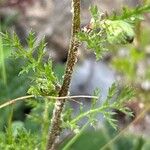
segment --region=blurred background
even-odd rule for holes
[[[102,100],[106,98],[109,87],[115,82],[119,82],[120,88],[126,84],[128,84],[135,88],[136,96],[134,100],[126,105],[134,111],[134,118],[130,118],[119,112],[117,116],[119,128],[117,132],[110,128],[108,124],[103,122],[101,124],[103,127],[97,131],[87,131],[73,144],[72,149],[77,150],[83,149],[82,147],[84,144],[84,149],[91,150],[96,150],[100,149],[108,143],[107,149],[115,150],[119,149],[126,150],[150,150],[150,37],[150,14],[145,14],[144,20],[137,25],[135,30],[136,36],[132,44],[115,46],[110,48],[109,52],[105,54],[102,60],[96,62],[94,54],[81,45],[79,49],[78,60],[72,79],[70,89],[71,95],[92,95],[94,90],[97,88],[101,89]],[[35,32],[37,37],[37,42],[40,42],[44,36],[47,42],[46,53],[46,58],[52,58],[53,62],[53,69],[61,83],[64,71],[64,65],[66,61],[71,29],[71,0],[0,0],[0,31],[5,32],[7,31],[11,33],[16,32],[25,48],[27,46],[26,37],[31,30]],[[4,103],[6,100],[26,95],[30,82],[28,81],[29,77],[26,75],[18,76],[18,74],[21,69],[22,60],[15,60],[10,58],[12,51],[10,48],[5,47],[5,43],[0,36],[0,104]],[[5,127],[9,126],[10,114],[12,114],[12,120],[14,126],[20,124],[34,132],[37,128],[34,123],[30,122],[27,116],[34,112],[31,107],[26,103],[22,102],[0,110],[0,135],[4,134]],[[90,22],[90,16],[89,7],[92,5],[97,5],[102,12],[108,11],[106,12],[119,11],[124,6],[134,7],[145,2],[141,0],[81,0],[81,23],[83,27]],[[82,102],[85,104],[85,111],[89,108],[91,100],[86,100]],[[76,113],[79,109],[77,103],[71,103]]]

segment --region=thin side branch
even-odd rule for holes
[[[15,104],[16,102],[24,100],[35,97],[34,95],[27,95],[29,96],[24,96],[16,98],[17,99],[9,100],[9,101],[5,103],[0,105],[0,109],[5,107],[9,105]]]
[[[72,30],[70,44],[68,54],[66,67],[64,77],[63,83],[61,88],[59,92],[59,97],[66,96],[68,95],[68,92],[71,79],[75,64],[76,64],[77,58],[77,52],[79,43],[76,37],[76,35],[80,30],[80,0],[72,0]],[[53,150],[57,149],[55,147],[58,140],[59,136],[61,132],[61,126],[62,120],[61,122],[61,117],[65,102],[65,99],[62,101],[59,100],[61,99],[57,99],[55,105],[55,107],[53,113],[53,117],[52,117],[50,129],[48,137],[47,146],[46,150]]]
[[[70,99],[81,98],[94,99],[98,99],[98,97],[96,96],[80,95],[75,95],[77,96],[67,96],[61,97],[47,96],[38,96],[39,97],[43,97],[49,99],[55,99],[59,100]],[[25,100],[36,97],[37,96],[32,95],[27,95],[29,96],[25,96],[19,97],[15,99],[10,100],[0,105],[0,109],[10,105],[14,104],[19,101]]]

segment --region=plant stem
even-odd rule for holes
[[[111,107],[109,106],[102,106],[102,107],[89,110],[89,111],[82,113],[79,115],[74,119],[70,122],[72,124],[77,122],[81,119],[89,115],[90,114],[99,113],[104,111],[106,109]]]
[[[13,104],[19,101],[25,100],[31,98],[36,97],[33,95],[28,95],[30,96],[25,96],[19,97],[15,99],[7,101],[7,102],[0,105],[0,109]]]
[[[80,137],[87,127],[89,123],[88,121],[80,130],[80,132],[75,135],[65,146],[62,150],[69,150],[70,147],[74,144],[76,140]]]
[[[80,30],[80,0],[72,0],[72,30],[69,50],[68,54],[66,67],[64,77],[63,83],[61,88],[59,92],[59,97],[66,96],[68,95],[68,92],[71,79],[75,64],[76,64],[77,58],[77,52],[79,43],[76,37],[76,35]],[[51,122],[50,131],[48,136],[47,147],[46,149],[49,150],[55,150],[55,147],[61,131],[61,116],[64,106],[65,102],[65,98],[64,100],[61,100],[57,99],[55,105],[54,111],[53,112],[53,116]]]
[[[66,99],[72,99],[72,100],[76,98],[85,98],[90,99],[95,98],[93,99],[97,99],[100,97],[95,96],[81,95],[78,95],[74,96],[65,96],[61,97],[49,96],[37,96],[37,99],[38,97],[41,98],[41,97],[49,99],[57,99],[61,100]],[[26,100],[31,98],[35,98],[36,96],[34,95],[30,95],[26,96],[22,96],[11,100],[6,100],[4,101],[8,101],[0,105],[0,109],[5,107],[16,103],[16,102]]]
[[[7,78],[5,64],[4,51],[3,45],[3,41],[1,35],[0,38],[0,67],[2,71],[1,70],[1,75],[5,86],[7,86]],[[1,32],[1,28],[0,26],[0,30]]]
[[[48,112],[49,108],[49,102],[46,98],[45,102],[44,106],[45,105],[43,114],[43,118],[42,131],[42,136],[41,140],[42,138],[41,145],[41,150],[44,150],[45,149],[45,145],[47,141],[46,140],[45,134],[46,136],[47,134],[48,127],[49,123],[48,125],[47,121],[49,118],[49,110]]]

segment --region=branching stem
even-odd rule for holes
[[[72,16],[73,14],[72,21],[72,31],[68,56],[65,73],[63,83],[61,88],[59,92],[59,97],[66,96],[68,95],[69,85],[70,85],[71,77],[73,72],[74,66],[77,60],[77,53],[78,45],[79,45],[78,41],[76,37],[76,35],[80,30],[80,0],[72,0]],[[55,105],[55,106],[51,123],[51,126],[48,138],[47,146],[47,150],[54,150],[55,148],[56,143],[61,131],[61,115],[64,107],[65,101],[65,99],[61,101],[58,99],[57,98]]]
[[[75,65],[77,60],[77,51],[79,43],[76,37],[76,35],[80,30],[80,0],[72,0],[72,30],[70,44],[68,54],[66,67],[64,77],[63,83],[61,88],[59,92],[59,97],[66,96],[68,95],[69,86],[70,84],[71,78],[74,68]],[[64,100],[57,99],[55,105],[55,107],[53,112],[53,116],[51,122],[50,129],[48,137],[47,146],[46,150],[55,150],[55,147],[58,139],[61,132],[61,117],[65,102],[65,98]]]

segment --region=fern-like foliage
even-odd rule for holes
[[[107,50],[107,46],[111,44],[124,44],[132,42],[134,37],[134,22],[139,19],[141,14],[149,11],[150,7],[148,6],[137,7],[137,8],[130,10],[125,7],[120,15],[115,14],[108,16],[106,16],[99,12],[97,6],[91,7],[91,11],[92,17],[90,27],[90,32],[81,32],[77,35],[80,41],[85,41],[88,48],[93,50],[96,54],[97,59],[101,58]],[[53,72],[52,67],[52,61],[48,60],[46,63],[44,59],[46,44],[44,40],[43,40],[38,44],[34,33],[30,32],[30,33],[27,39],[27,46],[25,49],[22,45],[18,37],[15,33],[11,35],[7,33],[2,35],[7,46],[14,50],[13,55],[16,59],[21,58],[24,62],[22,69],[19,75],[26,73],[32,73],[32,77],[27,79],[31,84],[28,93],[38,96],[55,96],[58,94],[57,85],[59,84],[57,79]],[[100,106],[97,106],[97,100],[95,99],[91,100],[93,101],[90,110],[84,112],[81,105],[79,115],[73,118],[72,115],[72,109],[70,108],[64,111],[62,115],[63,122],[62,126],[65,128],[68,128],[72,130],[76,133],[80,132],[79,122],[86,117],[92,126],[98,121],[97,116],[100,112],[104,117],[116,130],[117,126],[116,121],[114,118],[115,114],[113,110],[115,109],[129,115],[133,115],[128,108],[123,105],[134,96],[133,90],[129,87],[125,87],[119,90],[116,84],[113,84],[111,88],[109,89],[107,98],[104,101]],[[42,140],[40,147],[45,148],[46,135],[48,130],[49,118],[50,117],[53,105],[46,101],[44,106],[36,101],[36,103],[32,102],[28,105],[34,104],[33,108],[31,112],[28,116],[26,122],[25,122],[27,126],[29,118],[36,122],[39,127],[41,124]],[[10,141],[6,141],[0,140],[3,142],[11,149],[16,148],[16,143],[23,149],[30,145],[30,149],[38,148],[37,143],[40,138],[35,137],[25,130],[21,130],[23,131],[15,137],[9,134],[8,137],[12,137]],[[95,95],[97,96],[100,94],[96,91]],[[3,144],[0,148],[4,149]],[[11,134],[10,130],[8,133]]]
[[[91,22],[92,20],[91,28],[93,29],[89,32],[80,32],[78,35],[78,37],[81,42],[85,41],[87,44],[87,48],[93,50],[96,55],[96,57],[97,59],[102,58],[102,54],[106,51],[107,51],[106,46],[107,44],[106,33],[104,29],[105,28],[100,28],[100,24],[102,19],[99,12],[97,7],[95,6],[96,7],[91,7],[91,11],[92,17]]]
[[[83,41],[87,43],[87,48],[91,49],[92,50],[96,53],[96,57],[97,59],[101,58],[106,51],[107,51],[107,47],[110,45],[120,44],[124,44],[131,43],[133,40],[135,35],[134,30],[134,24],[138,21],[142,19],[143,19],[143,13],[149,12],[150,10],[150,5],[145,5],[143,6],[139,6],[135,8],[131,9],[127,8],[127,7],[122,9],[124,10],[119,14],[118,14],[114,12],[113,15],[109,15],[109,16],[99,12],[97,7],[95,6],[90,8],[92,17],[90,25],[89,24],[91,32],[80,32],[78,35],[80,41],[83,42]]]
[[[26,150],[27,148],[30,149],[38,149],[40,148],[40,144],[38,140],[38,136],[37,135],[32,133],[28,131],[23,127],[21,127],[16,130],[16,134],[12,129],[7,129],[6,133],[2,135],[1,133],[0,138],[0,149],[15,150]]]
[[[26,50],[22,45],[18,37],[15,33],[11,36],[10,34],[6,33],[4,36],[5,41],[7,42],[6,45],[9,46],[15,50],[13,54],[14,57],[17,58],[22,58],[24,61],[24,65],[22,68],[22,69],[19,74],[20,75],[24,73],[28,73],[31,72],[33,73],[33,77],[31,78],[32,84],[29,89],[28,92],[29,94],[46,96],[47,95],[56,95],[57,93],[56,86],[58,81],[54,74],[52,70],[52,62],[53,61],[49,60],[46,62],[44,62],[45,49],[46,45],[44,39],[38,44],[36,44],[36,41],[35,34],[31,32],[30,31],[27,41],[28,46]]]
[[[135,21],[140,21],[138,20],[144,19],[143,16],[144,13],[149,13],[150,11],[150,5],[146,4],[147,5],[139,6],[138,6],[133,9],[127,7],[123,7],[122,12],[121,11],[118,15],[115,11],[112,16],[111,14],[108,18],[111,20],[123,20],[127,21],[131,23],[135,23]]]
[[[96,116],[99,114],[103,114],[104,118],[111,124],[113,128],[117,129],[117,123],[116,125],[117,120],[114,119],[114,115],[117,114],[112,110],[118,110],[126,114],[131,116],[132,114],[132,112],[128,108],[124,106],[126,102],[130,101],[134,96],[134,92],[133,89],[127,86],[123,88],[120,90],[118,90],[118,88],[116,84],[113,84],[109,89],[107,98],[104,101],[101,106],[98,107],[95,99],[93,99],[93,103],[90,110],[86,112],[81,111],[79,115],[73,119],[72,119],[70,115],[69,115],[70,117],[66,119],[66,118],[64,118],[64,122],[66,120],[64,123],[64,126],[69,128],[73,130],[74,131],[78,131],[79,129],[79,128],[78,124],[81,119],[85,118],[85,117],[89,119],[89,123],[90,122],[92,126],[93,125],[95,124],[95,120],[97,122]],[[71,114],[72,111],[70,110],[68,110],[68,114]]]
[[[6,46],[13,50],[13,54],[12,56],[16,59],[22,60],[22,63],[18,66],[22,65],[23,66],[19,74],[20,75],[25,74],[29,76],[27,77],[26,75],[26,83],[30,83],[29,89],[28,90],[28,94],[31,94],[37,96],[57,96],[58,90],[56,89],[58,84],[58,80],[55,76],[52,69],[52,62],[49,58],[46,62],[45,59],[45,52],[46,44],[44,38],[38,45],[37,42],[36,37],[34,33],[30,32],[27,39],[27,44],[28,44],[26,48],[23,47],[18,36],[14,33],[13,35],[6,33],[7,34],[2,34],[4,40],[6,44],[4,45]],[[5,145],[11,145],[10,149],[12,149],[17,146],[14,144],[21,143],[22,141],[22,146],[21,144],[16,147],[19,149],[26,149],[27,145],[29,145],[29,149],[34,149],[36,148],[45,149],[47,133],[50,122],[50,118],[52,113],[53,103],[54,105],[53,101],[49,102],[46,98],[42,97],[39,100],[37,97],[36,101],[30,101],[27,103],[30,108],[32,108],[31,112],[26,116],[24,124],[27,128],[24,130],[17,135],[18,137],[11,136],[12,141],[13,139],[12,143],[7,143],[7,141],[6,140]],[[26,129],[30,129],[32,132],[36,132],[36,135],[33,136],[33,140],[31,134]],[[41,136],[37,136],[39,133]],[[34,144],[39,142],[40,140],[39,144]],[[31,135],[31,139],[29,138]],[[42,100],[44,99],[45,101]],[[19,140],[17,139],[20,138]]]

